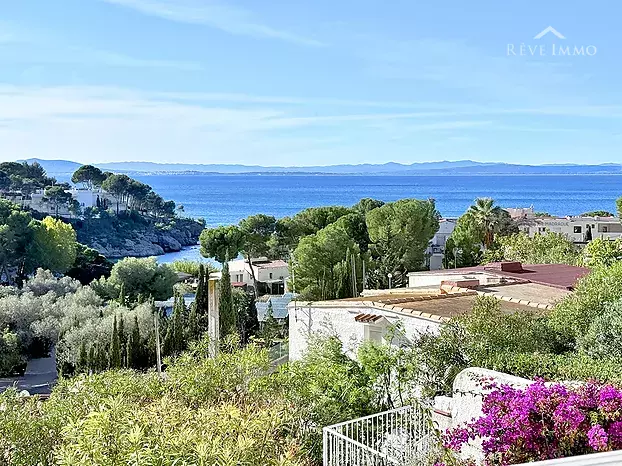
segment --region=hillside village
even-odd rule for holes
[[[109,258],[132,256],[145,257],[181,250],[185,246],[195,245],[204,224],[181,216],[183,210],[177,209],[174,201],[166,201],[148,186],[125,175],[106,172],[89,165],[80,166],[72,175],[72,184],[60,183],[47,176],[41,165],[15,162],[0,163],[0,197],[12,202],[25,210],[31,211],[38,217],[50,216],[61,219],[71,224],[77,232],[78,240]]]

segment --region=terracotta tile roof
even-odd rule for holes
[[[587,268],[574,266],[563,264],[552,264],[522,265],[522,270],[517,272],[504,271],[497,268],[497,264],[488,264],[480,267],[480,270],[492,271],[503,276],[518,278],[527,280],[532,283],[540,284],[568,290],[573,290],[578,280],[582,277],[588,274],[590,270]]]
[[[395,313],[400,315],[426,319],[439,322],[443,322],[470,311],[476,298],[483,293],[475,290],[445,285],[439,289],[413,290],[404,289],[403,293],[387,293],[361,297],[313,303],[322,307],[343,306],[361,309],[356,321],[361,316],[375,315],[361,310],[362,307]],[[502,312],[510,313],[519,310],[536,312],[540,309],[548,309],[548,306],[522,299],[503,297],[498,297]]]
[[[282,260],[274,260],[274,261],[263,263],[253,263],[256,267],[264,269],[275,268],[287,267],[288,263]]]
[[[376,322],[382,319],[384,317],[383,316],[372,314],[359,314],[355,317],[355,321],[365,323]]]
[[[485,273],[497,275],[501,277],[511,278],[523,282],[528,282],[569,290],[573,290],[578,280],[589,273],[590,269],[583,267],[574,266],[563,264],[542,264],[528,265],[517,263],[488,263],[490,264],[447,270],[441,270],[428,273],[439,275],[454,274],[458,275],[473,272]]]

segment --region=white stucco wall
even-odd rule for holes
[[[242,259],[237,259],[229,262],[229,266],[232,282],[242,282],[248,285],[253,285],[253,280],[249,266],[246,260]],[[265,282],[271,280],[283,279],[285,282],[289,276],[288,266],[263,268],[255,265],[254,268],[256,279],[260,282]],[[273,277],[269,277],[271,273]]]
[[[289,275],[288,269],[287,265],[282,267],[258,268],[256,268],[259,281],[264,281],[281,279],[286,280]],[[269,275],[272,274],[272,277]]]
[[[439,321],[401,315],[397,313],[371,307],[361,303],[354,302],[316,303],[292,302],[289,306],[289,350],[290,360],[299,360],[307,349],[309,337],[313,335],[335,335],[339,337],[350,356],[355,356],[359,345],[365,340],[365,329],[367,324],[355,321],[355,317],[359,314],[372,314],[386,317],[385,325],[393,325],[401,321],[406,338],[412,338],[424,332],[437,332],[440,326]]]
[[[587,229],[587,225],[591,226],[592,239],[600,238],[607,239],[614,239],[622,237],[622,234],[619,222],[616,218],[608,218],[573,217],[569,218],[537,218],[533,224],[525,227],[530,236],[547,231],[564,234],[570,239],[575,242],[583,242],[585,238],[585,234]],[[581,227],[581,233],[574,233],[574,226]],[[606,232],[602,231],[605,229],[609,230]]]

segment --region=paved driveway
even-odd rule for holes
[[[16,386],[20,390],[26,390],[31,394],[47,394],[51,393],[52,386],[56,382],[58,375],[56,368],[55,355],[54,349],[49,357],[45,358],[33,359],[29,361],[24,376],[20,377],[6,378],[0,378],[0,393],[9,387]]]

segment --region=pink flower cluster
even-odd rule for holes
[[[444,437],[445,447],[459,452],[463,445],[471,440],[481,439],[486,465],[491,466],[501,466],[613,450],[622,449],[622,391],[614,386],[590,383],[572,388],[561,384],[546,385],[541,379],[526,388],[519,389],[504,385],[499,387],[491,385],[492,391],[483,398],[483,416],[459,428],[449,430]]]

